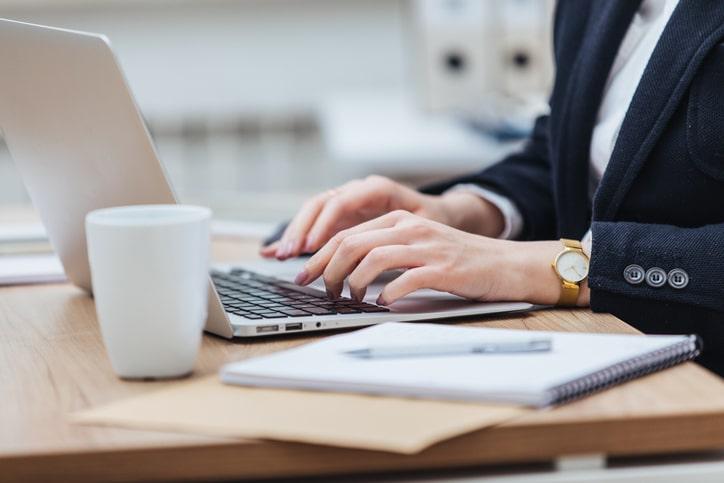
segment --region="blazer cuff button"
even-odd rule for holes
[[[645,279],[648,285],[654,288],[658,288],[661,287],[667,283],[667,273],[662,269],[658,267],[653,267],[646,271]]]
[[[688,285],[689,281],[689,277],[687,272],[680,268],[676,268],[669,271],[668,276],[668,283],[672,288],[677,289],[683,289]]]
[[[644,280],[645,276],[644,269],[640,266],[635,264],[631,264],[624,269],[623,274],[625,280],[630,284],[635,285],[640,284]]]

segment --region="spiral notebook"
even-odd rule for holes
[[[250,386],[300,389],[470,401],[512,403],[540,407],[562,403],[680,363],[695,358],[701,351],[700,340],[695,336],[591,334],[525,331],[415,323],[387,323],[345,334],[334,336],[293,349],[223,366],[220,379],[226,383]],[[452,355],[374,359],[365,360],[347,355],[347,351],[388,345],[528,340],[532,337],[549,338],[553,348],[547,352]]]

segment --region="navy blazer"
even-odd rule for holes
[[[612,157],[592,200],[589,191],[589,153],[591,138],[604,87],[619,46],[641,1],[633,0],[560,0],[556,11],[554,37],[556,79],[550,102],[550,114],[539,118],[525,148],[484,171],[431,186],[423,191],[439,193],[458,183],[476,183],[512,199],[525,221],[521,240],[580,238],[592,227],[593,245],[589,281],[592,310],[612,313],[647,333],[698,333],[705,342],[700,363],[724,375],[724,3],[720,0],[681,0],[666,27],[643,74],[622,125]],[[647,270],[656,266],[667,272],[677,267],[689,273],[689,283],[683,288],[674,288],[668,284],[655,288],[646,283],[629,283],[624,277],[624,269],[633,263]]]

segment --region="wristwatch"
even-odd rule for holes
[[[577,301],[580,289],[580,283],[587,278],[589,271],[589,259],[582,249],[581,242],[569,239],[560,239],[565,248],[557,255],[552,264],[554,270],[560,279],[562,284],[561,289],[561,294],[557,305],[564,306],[575,306]]]

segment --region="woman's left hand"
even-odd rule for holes
[[[541,304],[555,304],[560,294],[560,281],[549,264],[563,248],[559,241],[519,242],[494,239],[464,232],[405,211],[395,211],[338,233],[309,260],[295,282],[305,286],[322,275],[330,297],[339,297],[343,289],[344,279],[348,280],[351,296],[358,301],[363,298],[367,287],[384,271],[395,269],[407,269],[400,276],[384,287],[377,304],[387,305],[419,289],[427,288],[450,293],[469,299],[485,301],[525,301]],[[587,305],[587,295],[583,289],[583,296],[579,298],[579,304]]]

